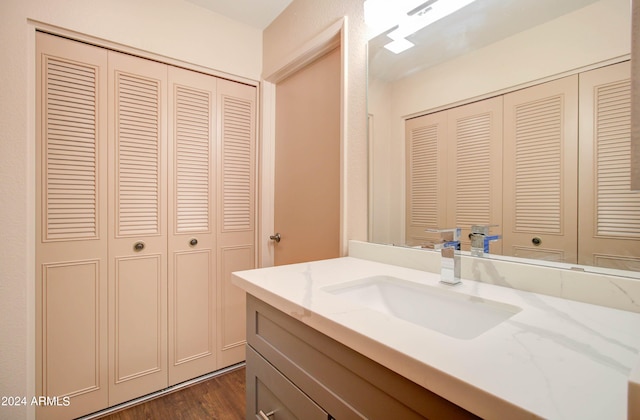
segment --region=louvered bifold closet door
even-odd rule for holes
[[[216,78],[198,73],[169,66],[169,190],[169,256],[168,267],[169,289],[169,384],[172,385],[212,371],[216,369],[216,314],[215,179],[216,162],[214,158],[216,125]]]
[[[502,163],[503,101],[502,97],[496,97],[451,109],[447,112],[448,124],[448,163],[447,190],[448,194],[447,217],[446,227],[462,227],[461,245],[463,249],[468,250],[470,246],[469,234],[471,225],[489,225],[491,235],[501,234],[502,226]],[[502,254],[502,240],[490,243],[490,253]]]
[[[504,96],[504,208],[503,251],[505,255],[554,261],[577,262],[577,113],[578,75],[535,86],[508,94]]]
[[[580,74],[580,151],[579,194],[580,198],[578,247],[580,264],[640,271],[640,193],[630,191],[630,149],[631,99],[630,62],[626,62]]]
[[[406,234],[405,243],[416,246],[431,244],[439,239],[438,234],[429,234],[424,230],[447,227],[447,144],[446,140],[447,132],[447,111],[440,112],[410,119],[405,122],[406,154]]]
[[[109,237],[109,309],[110,377],[109,404],[113,405],[167,386],[167,219],[166,213],[167,147],[166,124],[167,66],[154,62],[110,51],[109,56],[109,166],[111,173],[109,180]]]
[[[245,292],[231,283],[231,272],[256,268],[255,231],[256,127],[256,87],[219,79],[217,86],[217,102],[218,124],[217,131],[217,240],[218,254],[217,281],[218,313],[217,327],[218,366],[223,367],[245,360],[246,327]]]
[[[37,406],[38,418],[57,419],[70,419],[107,407],[107,209],[106,147],[107,143],[107,56],[106,51],[37,32],[37,121],[36,270],[36,396],[60,397],[60,404],[66,404],[63,398],[71,397],[66,406]]]

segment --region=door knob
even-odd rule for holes
[[[271,235],[269,238],[277,243],[279,243],[281,241],[281,237],[279,233],[274,234],[276,235]]]
[[[532,242],[534,246],[539,246],[542,242],[542,240],[538,237],[534,237],[531,242]]]
[[[261,420],[270,420],[270,419],[275,413],[275,411],[270,411],[267,413],[266,414],[263,410],[259,410],[259,415]]]
[[[198,244],[198,240],[196,238],[192,238],[189,243],[192,246],[196,246]]]
[[[145,247],[145,246],[144,242],[140,241],[141,242],[136,242],[134,245],[134,250],[140,252],[138,251],[142,251]]]

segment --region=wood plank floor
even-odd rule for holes
[[[179,420],[209,419],[222,420],[239,420],[245,418],[245,368],[243,367],[205,381],[140,404],[108,415],[100,418],[100,420],[160,420],[164,419]]]

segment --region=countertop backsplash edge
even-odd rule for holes
[[[490,258],[481,258],[462,255],[462,278],[511,288],[541,294],[632,312],[640,313],[640,280],[628,277],[588,272],[560,267],[521,263]],[[437,252],[430,250],[349,240],[348,256],[378,262],[435,273],[440,271],[440,257]]]

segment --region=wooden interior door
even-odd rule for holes
[[[578,76],[574,75],[504,95],[504,208],[503,251],[505,255],[573,263],[577,263],[577,178]]]
[[[168,211],[169,215],[168,304],[168,326],[169,386],[216,370],[216,324],[217,310],[216,287],[216,224],[215,211],[216,161],[215,157],[216,141],[216,94],[217,78],[210,76],[170,66],[168,70],[169,91],[168,96],[169,116],[168,120],[169,154]]]
[[[167,217],[166,213],[167,195],[167,138],[166,134],[167,96],[167,67],[159,63],[109,51],[109,125],[112,129],[109,134],[109,220],[109,309],[110,378],[109,404],[114,405],[167,386]]]
[[[580,74],[580,125],[579,194],[580,198],[579,215],[579,264],[640,271],[640,192],[631,191],[630,179],[631,85],[630,81],[631,71],[629,61]]]
[[[108,398],[107,299],[107,80],[107,51],[37,32],[37,94],[36,192],[36,395],[70,399],[68,407],[38,406],[36,410],[39,419],[75,418],[106,407]]]
[[[276,85],[275,204],[274,227],[281,238],[281,242],[274,242],[274,263],[279,265],[321,259],[338,257],[340,253],[340,219],[341,169],[340,164],[341,78],[341,48],[337,48]]]

